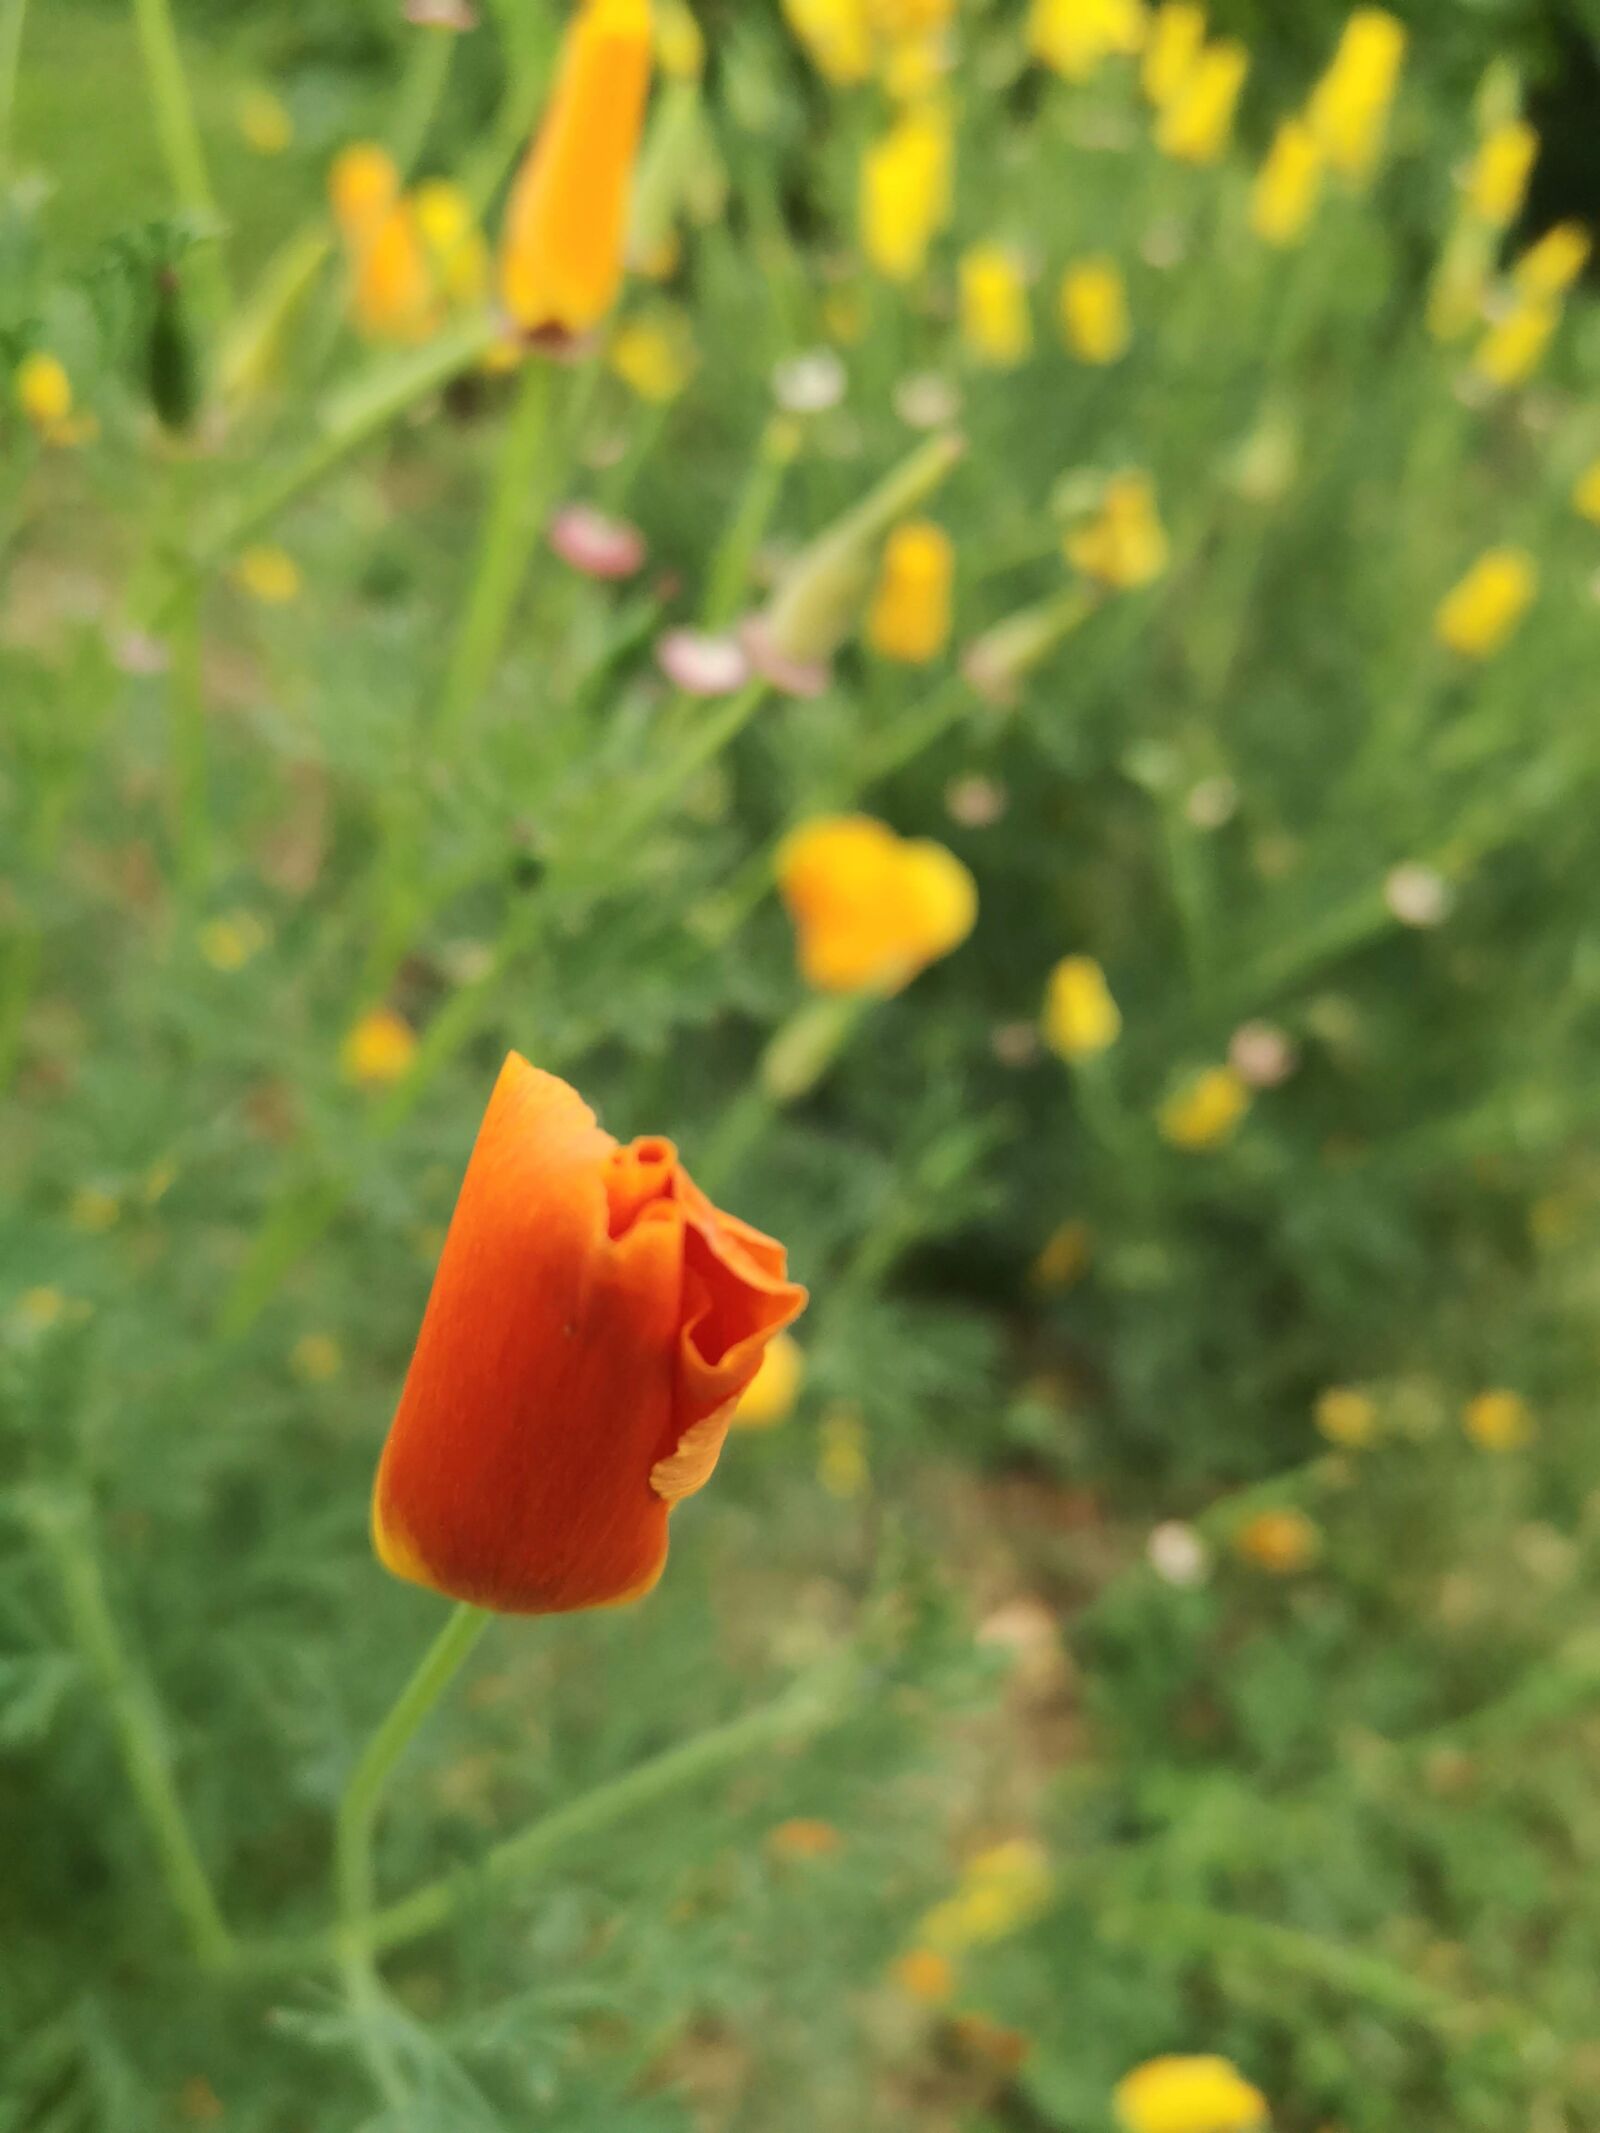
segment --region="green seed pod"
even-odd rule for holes
[[[163,427],[177,436],[186,433],[194,423],[202,400],[198,352],[182,296],[180,280],[174,268],[167,266],[158,271],[148,351],[148,384],[152,404]]]

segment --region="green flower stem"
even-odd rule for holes
[[[335,1874],[340,1958],[355,1992],[370,1980],[371,1918],[373,1907],[373,1834],[385,1790],[397,1762],[489,1624],[491,1615],[464,1603],[457,1606],[367,1746],[348,1783],[338,1812],[335,1843]]]
[[[435,748],[447,743],[480,698],[498,662],[529,563],[559,477],[552,464],[551,434],[556,365],[536,354],[525,363],[513,420],[498,456],[498,471],[485,517],[467,603],[456,637],[445,681],[429,725],[428,739]]]
[[[151,1841],[172,1905],[184,1924],[193,1953],[205,1968],[220,1971],[230,1967],[235,1947],[200,1858],[176,1789],[170,1747],[160,1711],[148,1686],[138,1674],[122,1640],[105,1590],[85,1508],[52,1498],[28,1505],[29,1523],[52,1560],[79,1658],[105,1700],[130,1788]]]
[[[417,164],[437,114],[449,76],[458,37],[452,31],[419,25],[412,31],[413,42],[396,95],[389,137],[393,157],[403,176],[409,177]]]
[[[221,228],[169,0],[132,0],[159,146],[179,208],[213,228]],[[197,273],[204,305],[214,323],[227,308],[228,292],[219,246],[208,243],[198,255]]]
[[[724,630],[735,617],[745,597],[752,562],[780,500],[786,476],[795,458],[797,431],[792,417],[774,416],[764,427],[743,493],[712,560],[702,616],[703,628],[714,632]]]
[[[9,182],[13,169],[12,139],[16,88],[28,0],[0,0],[0,184]]]

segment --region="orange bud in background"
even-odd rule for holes
[[[632,183],[651,76],[653,33],[650,0],[586,0],[568,30],[551,105],[512,189],[504,226],[501,276],[504,301],[515,322],[528,333],[583,334],[597,325],[611,309],[621,286]]]
[[[670,1508],[710,1479],[739,1397],[756,1375],[767,1343],[805,1307],[806,1291],[787,1280],[784,1248],[744,1223],[717,1210],[691,1182],[670,1142],[653,1137],[620,1147],[573,1089],[512,1053],[500,1074],[469,1163],[376,1482],[372,1524],[379,1559],[396,1575],[495,1611],[542,1614],[624,1603],[648,1593],[665,1566]]]

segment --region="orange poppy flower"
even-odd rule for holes
[[[807,1291],[787,1280],[784,1248],[711,1204],[686,1174],[670,1141],[648,1137],[621,1148],[573,1089],[512,1053],[500,1074],[467,1169],[400,1402],[378,1471],[373,1510],[374,1546],[389,1571],[458,1599],[504,1612],[542,1614],[624,1603],[650,1591],[665,1565],[670,1509],[710,1479],[739,1397],[756,1374],[767,1342],[804,1309]]]
[[[566,36],[553,101],[510,195],[504,229],[501,293],[510,316],[529,334],[581,335],[594,327],[609,313],[621,285],[633,173],[639,150],[652,67],[652,18],[649,0],[584,0]]]

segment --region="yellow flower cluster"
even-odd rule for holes
[[[1085,577],[1109,589],[1134,590],[1154,582],[1166,571],[1170,547],[1157,505],[1154,487],[1147,475],[1132,470],[1113,477],[1104,484],[1096,514],[1066,535],[1064,546],[1067,560]]]
[[[818,72],[837,87],[853,87],[878,76],[892,95],[912,97],[926,92],[947,67],[946,38],[956,12],[956,0],[783,0],[783,15]]]
[[[1046,1854],[1033,1840],[1017,1838],[988,1847],[966,1859],[956,1891],[925,1914],[914,1933],[912,1947],[893,1964],[891,1973],[906,1995],[924,2004],[940,2004],[956,1990],[959,1959],[971,1949],[995,1944],[1025,1929],[1049,1907],[1056,1882]]]
[[[466,194],[449,180],[430,180],[406,194],[392,156],[376,143],[357,143],[340,152],[329,173],[329,199],[350,267],[352,313],[359,332],[373,340],[406,343],[422,342],[438,332],[452,313],[480,304],[488,292],[490,268],[488,248]]]
[[[1406,46],[1406,33],[1395,17],[1380,9],[1362,8],[1351,14],[1329,67],[1314,87],[1304,112],[1284,118],[1256,175],[1249,206],[1252,231],[1265,243],[1281,249],[1301,242],[1318,208],[1327,171],[1358,188],[1370,182],[1381,158]]]

